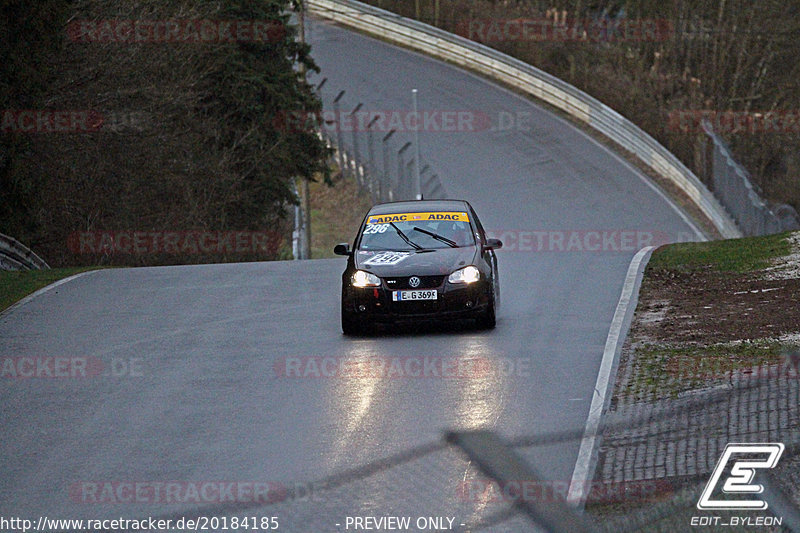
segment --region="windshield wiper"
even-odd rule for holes
[[[458,244],[454,241],[438,234],[429,231],[415,226],[413,229],[414,230],[428,235],[435,239],[445,243],[454,248],[458,247]]]
[[[401,238],[409,245],[413,247],[413,248],[417,250],[421,250],[422,246],[410,240],[392,221],[388,224],[390,224]]]

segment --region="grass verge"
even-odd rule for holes
[[[787,239],[789,232],[767,236],[703,242],[694,242],[674,244],[663,247],[654,252],[647,269],[662,270],[673,270],[684,272],[701,269],[710,269],[722,272],[748,272],[762,269],[770,266],[770,260],[790,254],[790,245]]]
[[[89,267],[72,267],[43,270],[21,271],[0,271],[0,313],[26,296],[54,282],[78,273],[101,268],[94,266]]]
[[[636,349],[636,361],[637,369],[627,384],[628,390],[624,392],[635,400],[641,399],[645,395],[653,395],[658,398],[676,397],[682,392],[706,388],[717,382],[752,373],[753,369],[780,364],[783,359],[784,344],[767,338],[737,343],[720,343],[698,346],[680,346],[657,344],[646,344]]]
[[[338,257],[333,254],[333,247],[337,244],[343,242],[352,242],[361,223],[366,213],[372,205],[369,194],[361,193],[354,179],[347,177],[336,179],[333,185],[328,185],[322,180],[310,183],[311,221],[311,257],[315,259]]]

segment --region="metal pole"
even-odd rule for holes
[[[337,146],[339,166],[341,175],[344,176],[345,168],[344,164],[343,147],[339,101],[345,93],[343,89],[333,101],[334,107],[335,118],[337,138]]]
[[[398,152],[398,189],[401,197],[407,197],[405,193],[407,189],[409,193],[412,192],[408,189],[411,189],[410,184],[406,183],[410,180],[405,179],[406,167],[403,156],[404,152],[411,146],[412,142],[406,142]]]
[[[292,253],[295,260],[303,259],[300,245],[302,229],[302,215],[299,204],[294,206],[294,229],[292,235]],[[299,197],[298,182],[297,177],[294,180],[294,189],[295,195]]]
[[[315,125],[319,128],[320,132],[325,138],[329,138],[326,131],[326,125],[324,119],[324,112],[321,112],[317,118],[319,121],[319,123]],[[315,88],[315,92],[320,100],[322,100],[322,89],[328,80],[325,76]]]
[[[377,183],[377,198],[380,199],[381,192],[380,181],[377,174],[377,165],[375,164],[374,143],[374,137],[372,129],[372,125],[378,120],[379,116],[375,116],[367,125],[368,145],[368,150],[369,168],[368,166],[370,187],[372,194],[373,202],[376,198],[373,184]]]
[[[429,180],[430,179],[426,178],[426,174],[429,170],[430,168],[428,164],[424,165],[420,171],[421,181],[422,182],[424,188],[429,182]]]
[[[383,161],[383,174],[386,185],[387,197],[388,200],[393,200],[394,192],[393,186],[390,173],[389,151],[388,146],[388,141],[397,130],[392,129],[388,134],[384,136],[382,141]]]
[[[359,187],[363,187],[363,176],[360,171],[361,165],[361,160],[359,152],[358,138],[357,133],[358,128],[356,120],[357,120],[356,114],[362,106],[362,103],[359,103],[350,114],[351,116],[353,148],[354,174],[358,183]]]
[[[301,240],[300,247],[302,259],[311,259],[311,253],[310,246],[311,236],[310,215],[311,211],[310,206],[310,193],[308,180],[300,178],[299,182],[301,221]]]
[[[416,123],[414,130],[414,143],[415,147],[414,170],[415,197],[418,201],[422,199],[422,194],[420,178],[420,154],[419,135],[420,119],[418,111],[417,98],[417,89],[413,89],[412,93],[413,111]]]
[[[411,182],[410,178],[411,178],[413,171],[414,173],[415,160],[411,160],[413,161],[409,161],[406,165],[406,174],[408,175],[409,179],[408,181],[409,185],[409,189],[411,189]],[[415,193],[411,190],[409,190],[409,192],[408,196],[411,197]]]
[[[310,193],[308,179],[300,179],[296,180],[299,205],[296,218],[300,222],[298,226],[298,243],[297,250],[300,259],[311,259],[311,253],[310,246],[311,236]],[[299,38],[301,45],[305,45],[306,40],[305,35],[305,15],[304,0],[299,0],[298,5],[298,14]],[[304,65],[301,61],[299,69],[305,81],[307,73]]]

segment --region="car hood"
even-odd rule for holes
[[[416,251],[399,252],[389,251],[355,251],[354,256],[355,268],[371,272],[381,277],[396,276],[417,276],[448,275],[458,269],[471,264],[475,264],[477,250],[476,246],[454,248],[430,249]]]

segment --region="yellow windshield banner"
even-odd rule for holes
[[[370,216],[367,221],[368,224],[386,224],[392,222],[406,222],[429,221],[446,221],[469,222],[468,216],[466,212],[422,212],[420,213],[402,213]]]

